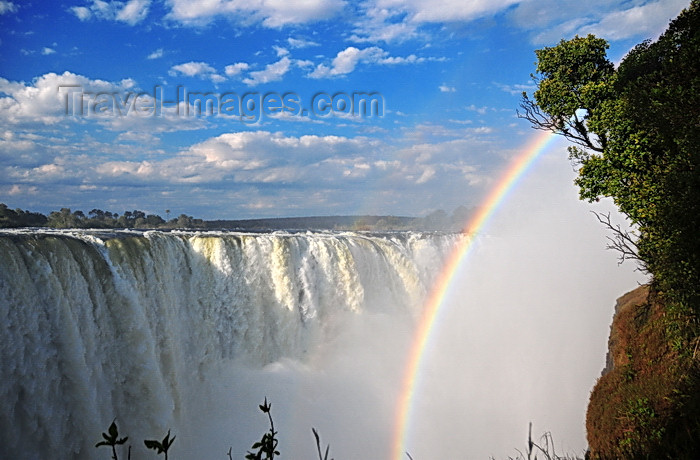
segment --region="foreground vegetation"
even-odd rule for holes
[[[259,441],[255,442],[245,456],[245,460],[271,460],[282,455],[278,449],[279,443],[271,411],[272,406],[265,397],[263,404],[258,407],[267,416],[269,423],[269,430],[264,433]],[[538,454],[542,460],[583,460],[578,457],[557,455],[551,433],[545,433],[541,438],[539,443],[534,441],[532,437],[532,424],[530,425],[527,448],[524,452],[515,449],[519,454],[515,457],[509,457],[509,460],[537,460]],[[102,446],[109,447],[112,453],[112,460],[119,460],[117,447],[123,448],[129,437],[120,438],[116,422],[113,421],[107,432],[102,433],[103,440],[98,442],[94,447],[98,448]],[[144,440],[144,444],[148,448],[156,451],[158,455],[164,454],[165,460],[168,460],[168,451],[177,436],[170,437],[170,429],[162,440]],[[315,441],[318,460],[334,460],[330,456],[330,444],[323,450],[319,434],[316,429],[312,427],[312,431]],[[131,446],[127,446],[127,460],[131,460]],[[227,454],[228,460],[233,460],[231,447]],[[415,460],[407,451],[406,456],[409,460]]]
[[[596,201],[603,197],[611,198],[636,231],[628,233],[604,214],[597,217],[612,232],[610,247],[619,251],[621,261],[631,259],[652,276],[649,293],[637,306],[616,320],[624,338],[623,356],[594,389],[588,411],[588,437],[592,459],[696,459],[700,444],[700,359],[697,354],[700,341],[700,0],[693,0],[657,41],[641,43],[626,56],[617,68],[606,57],[607,42],[594,36],[578,37],[537,51],[537,88],[532,97],[523,92],[520,116],[530,121],[534,127],[562,135],[575,144],[569,148],[570,159],[580,168],[576,183],[580,188],[580,199]]]

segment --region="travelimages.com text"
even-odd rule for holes
[[[239,93],[231,91],[216,92],[189,91],[182,85],[176,86],[175,97],[171,99],[164,99],[164,89],[160,86],[155,86],[152,92],[85,91],[80,85],[63,85],[58,87],[58,91],[61,95],[65,115],[76,117],[92,117],[103,118],[132,116],[143,117],[175,116],[182,117],[206,117],[215,116],[236,119],[246,123],[256,123],[264,118],[307,117],[321,118],[334,117],[355,117],[368,118],[383,117],[385,109],[384,97],[379,92],[337,92],[333,93],[317,92],[310,99],[310,104],[305,107],[304,100],[295,92],[251,92]]]

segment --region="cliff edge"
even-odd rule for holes
[[[626,294],[618,299],[610,332],[606,365],[591,394],[586,419],[586,425],[591,459],[697,459],[700,452],[700,376],[696,351],[677,334],[678,319],[669,319],[661,297],[651,287],[644,285]]]

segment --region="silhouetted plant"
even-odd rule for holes
[[[119,438],[118,428],[114,420],[110,426],[107,432],[102,433],[104,440],[97,443],[95,446],[97,448],[101,446],[107,446],[111,447],[112,451],[112,460],[118,460],[116,449],[116,445],[123,445],[128,439],[128,437]],[[130,448],[129,446],[128,457],[130,460]]]
[[[329,454],[330,444],[327,445],[325,452],[322,456],[321,452],[320,437],[318,433],[315,428],[312,427],[312,431],[315,437],[319,460],[329,460],[328,458]],[[334,460],[332,457],[330,460]]]
[[[553,438],[551,433],[547,432],[540,437],[540,444],[536,443],[532,438],[532,423],[529,424],[528,443],[526,454],[516,449],[519,454],[516,458],[509,457],[509,460],[538,460],[538,453],[543,455],[544,460],[581,460],[580,458],[567,455],[563,456],[556,455],[556,452]]]
[[[162,441],[152,440],[144,440],[145,446],[150,449],[156,450],[158,455],[164,452],[165,460],[169,459],[168,458],[168,450],[174,441],[177,436],[173,436],[170,440],[170,431],[169,429],[166,435]]]
[[[259,405],[260,410],[268,416],[270,427],[269,431],[263,434],[261,440],[253,444],[252,448],[253,450],[258,449],[257,453],[248,452],[245,458],[247,460],[271,460],[275,458],[275,455],[280,455],[280,451],[277,451],[278,440],[276,437],[277,433],[274,428],[274,423],[271,414],[271,403],[268,403],[266,397],[263,404],[264,405]],[[229,457],[231,457],[230,450],[229,451]]]

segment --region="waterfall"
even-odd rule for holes
[[[460,235],[417,233],[249,233],[16,230],[0,232],[0,434],[0,458],[108,458],[108,454],[94,448],[102,433],[115,418],[122,433],[130,433],[136,446],[139,434],[163,437],[166,428],[182,426],[201,417],[196,403],[221,374],[235,380],[237,375],[221,371],[234,362],[255,370],[285,360],[309,366],[348,323],[383,315],[408,323],[416,319],[443,262]]]

